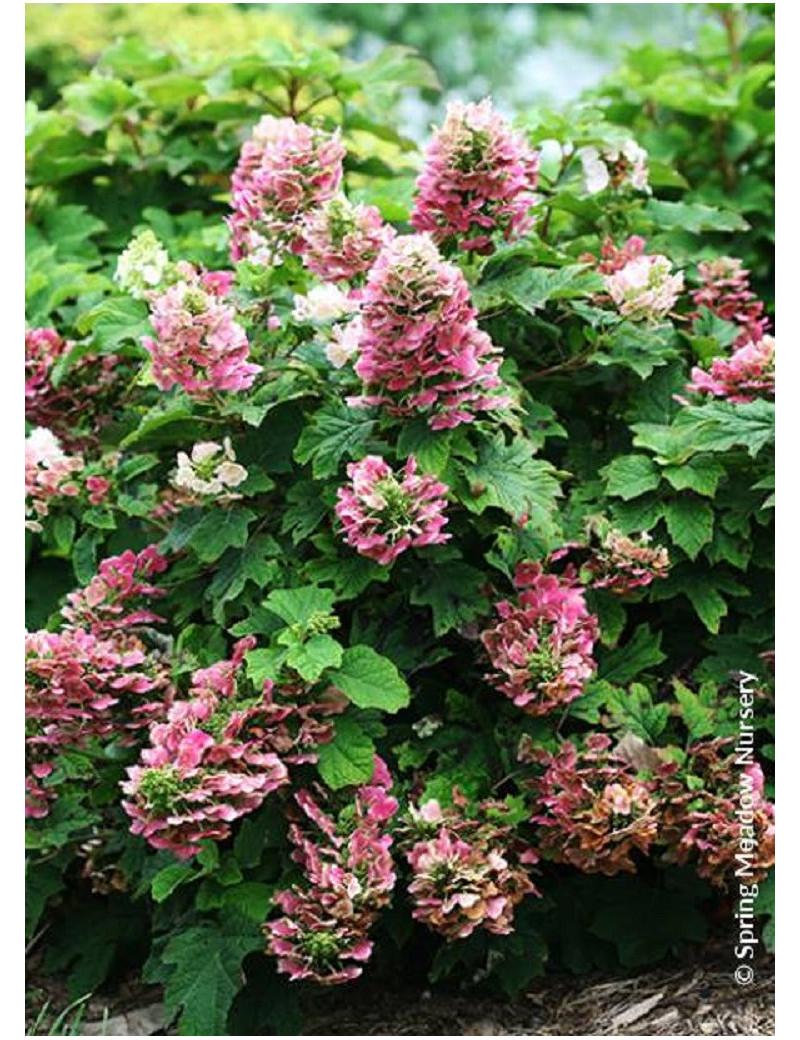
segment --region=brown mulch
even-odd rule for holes
[[[325,993],[315,1003],[315,1012],[309,1015],[305,1035],[431,1035],[520,1036],[543,1035],[656,1036],[660,1035],[715,1036],[740,1035],[774,1035],[774,978],[772,962],[765,961],[750,986],[739,987],[732,978],[732,967],[707,965],[649,971],[626,978],[586,978],[547,976],[535,982],[524,996],[511,1001],[427,992],[365,993],[345,1002]]]
[[[536,980],[525,993],[510,1001],[481,993],[410,989],[390,990],[375,983],[340,989],[317,991],[307,1000],[304,1035],[379,1036],[425,1035],[522,1036],[572,1035],[577,1036],[657,1036],[661,1035],[712,1036],[774,1036],[774,975],[772,959],[765,957],[755,965],[755,980],[748,986],[737,986],[732,973],[735,966],[728,951],[707,949],[700,957],[680,967],[666,967],[622,977],[549,975]],[[157,988],[132,985],[111,1000],[90,999],[77,1035],[168,1035]],[[51,989],[52,1004],[64,1006]]]

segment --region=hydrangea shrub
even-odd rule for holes
[[[33,248],[26,353],[26,518],[32,601],[26,648],[26,810],[29,818],[31,935],[48,920],[54,969],[68,969],[82,993],[132,964],[161,986],[185,1036],[298,1032],[296,992],[425,966],[433,981],[452,973],[512,992],[549,965],[576,970],[659,961],[712,934],[737,884],[735,805],[746,787],[753,815],[752,873],[767,911],[773,861],[771,535],[775,339],[769,309],[731,248],[745,221],[738,211],[693,201],[695,186],[632,138],[630,126],[592,108],[508,122],[487,101],[453,104],[419,155],[390,127],[378,97],[431,75],[404,51],[387,74],[377,62],[352,67],[332,51],[287,52],[264,83],[243,60],[228,99],[161,90],[158,103],[170,114],[180,193],[123,215],[68,201],[81,176],[57,170],[35,128],[72,118],[80,93],[35,116],[32,146]],[[142,170],[159,184],[153,143],[163,128],[129,58],[118,47],[103,59],[121,106],[76,121],[85,177],[101,134],[143,134]],[[747,688],[752,755],[737,765],[742,688]],[[112,182],[128,160],[122,150],[108,161]]]

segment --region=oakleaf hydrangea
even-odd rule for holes
[[[514,582],[519,591],[516,600],[503,600],[496,604],[497,622],[481,634],[481,640],[493,667],[486,680],[530,715],[539,716],[563,707],[579,696],[595,668],[592,652],[598,633],[597,619],[589,612],[582,587],[577,583],[574,568],[568,568],[563,575],[545,573],[540,564],[522,564],[518,565]]]
[[[303,217],[334,197],[338,192],[342,178],[342,164],[345,152],[338,133],[331,134],[293,120],[265,115],[254,129],[251,138],[244,143],[231,183],[233,213],[228,219],[231,235],[231,253],[234,261],[249,257],[255,262],[272,263],[285,246],[299,250],[303,241],[301,228]]]
[[[409,548],[443,543],[451,537],[442,530],[448,521],[445,514],[447,486],[429,475],[417,473],[417,462],[413,456],[409,457],[398,477],[381,456],[368,456],[359,462],[348,464],[347,471],[350,483],[338,489],[337,515],[347,542],[361,554],[383,564],[388,564]]]
[[[392,416],[426,415],[431,429],[448,428],[474,421],[477,413],[503,408],[511,402],[501,391],[503,385],[498,373],[502,357],[485,332],[479,330],[463,272],[457,267],[444,261],[427,235],[398,236],[382,250],[369,274],[362,296],[359,353],[354,369],[365,383],[364,395],[349,400],[355,406],[381,405]]]
[[[538,156],[493,108],[489,98],[477,103],[449,103],[443,127],[436,129],[427,148],[423,170],[417,181],[417,194],[411,219],[412,226],[418,231],[431,233],[438,244],[456,244],[462,250],[486,253],[493,251],[492,237],[497,234],[507,241],[517,238],[530,228],[533,222],[531,214],[538,175]]]

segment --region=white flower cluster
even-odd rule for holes
[[[194,445],[189,456],[184,452],[179,452],[177,458],[177,470],[172,481],[175,488],[195,494],[209,496],[222,494],[244,482],[248,475],[247,470],[237,462],[230,439],[226,437],[221,445],[214,442],[199,442]]]
[[[135,236],[118,258],[114,279],[121,288],[135,298],[144,298],[146,294],[160,287],[171,265],[168,254],[152,231],[148,229]]]
[[[336,320],[359,310],[359,304],[344,291],[331,283],[325,283],[311,289],[307,296],[297,295],[294,300],[293,319],[298,322],[309,323],[324,323]]]
[[[619,270],[604,277],[605,288],[617,306],[621,315],[632,320],[642,320],[655,321],[667,315],[673,308],[683,288],[683,272],[673,274],[671,263],[667,257],[657,254],[638,257],[630,261]]]
[[[631,139],[627,139],[619,147],[600,150],[595,147],[585,147],[578,150],[577,155],[582,164],[586,191],[590,194],[597,194],[610,186],[617,187],[626,185],[637,191],[649,192],[647,160],[648,152]]]

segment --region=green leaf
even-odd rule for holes
[[[433,434],[424,421],[405,423],[399,433],[397,445],[398,454],[403,457],[414,456],[421,472],[442,478],[450,460],[453,437],[451,431],[438,431]]]
[[[517,519],[527,514],[533,524],[547,528],[552,526],[557,497],[561,494],[560,486],[554,475],[555,471],[550,463],[534,458],[530,443],[524,438],[517,438],[507,445],[502,433],[498,432],[492,440],[483,442],[479,449],[477,463],[460,465],[468,486],[462,497],[463,504],[471,511],[481,515],[489,507],[498,507]]]
[[[615,689],[608,695],[607,704],[614,726],[624,731],[629,731],[649,743],[656,742],[666,728],[670,715],[669,704],[654,704],[651,694],[647,687],[639,683],[632,683],[628,690]]]
[[[357,78],[359,86],[373,89],[388,85],[394,93],[398,86],[417,87],[429,90],[438,91],[441,87],[434,68],[420,57],[413,48],[399,45],[382,46],[376,57],[350,70],[350,74]]]
[[[625,684],[643,672],[665,661],[665,655],[661,650],[661,632],[654,633],[648,625],[640,625],[626,644],[604,654],[599,671],[602,678],[612,683]]]
[[[695,452],[708,451],[726,452],[737,445],[746,448],[751,457],[755,457],[761,450],[775,440],[775,404],[761,399],[747,403],[733,404],[726,402],[711,402],[698,407],[684,408],[678,418],[682,434],[691,442]]]
[[[654,327],[629,321],[623,321],[603,335],[601,342],[605,344],[605,350],[595,353],[592,359],[594,363],[603,366],[613,365],[631,369],[643,380],[648,379],[656,368],[664,365],[678,354],[674,344],[674,333],[669,326]]]
[[[63,95],[70,108],[78,117],[78,124],[85,133],[92,133],[106,128],[117,118],[136,105],[139,100],[138,95],[122,81],[108,77],[97,75],[92,75],[80,81],[72,83],[63,88]]]
[[[62,514],[54,517],[50,526],[57,553],[64,557],[69,557],[70,552],[74,541],[77,526],[75,518],[69,515]]]
[[[314,478],[324,478],[336,473],[343,458],[349,461],[362,457],[377,421],[363,411],[336,404],[320,409],[303,431],[295,448],[294,457],[300,463],[311,462]]]
[[[286,648],[279,647],[256,648],[246,654],[247,672],[248,677],[257,688],[262,688],[266,680],[277,681],[279,678],[288,653]],[[240,628],[237,634],[244,634]]]
[[[679,491],[690,490],[712,498],[716,492],[718,483],[725,471],[721,463],[713,457],[701,455],[691,459],[682,466],[667,466],[663,471],[663,475],[672,486]]]
[[[759,884],[758,896],[755,905],[755,910],[757,914],[767,915],[763,930],[763,937],[766,948],[773,952],[775,948],[775,869],[773,868],[766,879]]]
[[[281,534],[291,534],[292,542],[296,545],[308,538],[331,513],[328,503],[320,493],[319,484],[313,481],[299,481],[288,490],[286,497],[287,503],[281,518]]]
[[[663,959],[668,953],[680,954],[683,940],[701,941],[706,935],[705,917],[696,904],[699,900],[684,892],[665,891],[635,878],[625,878],[624,883],[608,886],[613,900],[609,905],[601,906],[595,914],[590,926],[590,932],[614,944],[623,965],[631,968]]]
[[[205,92],[203,81],[194,77],[178,72],[169,72],[159,76],[139,80],[138,87],[157,108],[169,110],[179,108],[189,99],[197,97]]]
[[[557,268],[539,267],[527,267],[509,274],[496,272],[493,278],[478,285],[473,293],[473,299],[481,311],[493,310],[505,302],[512,303],[530,314],[534,314],[551,300],[586,296],[602,288],[602,281],[598,275],[581,263]]]
[[[681,715],[688,731],[690,741],[698,740],[713,733],[715,726],[715,719],[713,709],[703,704],[699,696],[681,682],[674,680],[674,691],[681,710]]]
[[[676,589],[685,594],[692,604],[698,616],[708,630],[714,634],[719,633],[720,621],[728,614],[728,605],[718,590],[719,575],[708,572],[681,569],[675,572],[673,584]]]
[[[244,881],[225,888],[221,894],[220,907],[227,907],[259,925],[263,924],[272,906],[272,899],[277,885],[262,882]]]
[[[333,587],[337,600],[350,600],[357,596],[373,582],[385,583],[389,580],[391,571],[389,565],[381,565],[370,559],[356,554],[345,557],[327,556],[309,561],[305,574],[316,582],[329,582]]]
[[[272,590],[264,602],[264,606],[288,625],[306,626],[315,614],[330,614],[336,598],[332,590],[315,586],[302,586],[296,588]]]
[[[434,636],[440,637],[450,630],[473,620],[487,608],[486,597],[481,590],[485,579],[481,571],[464,562],[455,560],[442,564],[423,573],[421,581],[413,587],[409,601],[414,605],[429,606],[433,614]]]
[[[248,542],[242,551],[230,549],[222,557],[212,580],[207,589],[206,596],[213,604],[213,617],[222,624],[225,603],[236,599],[250,581],[260,588],[277,579],[280,572],[280,566],[277,558],[280,554],[280,547],[270,535],[257,535]]]
[[[700,203],[675,202],[653,199],[649,199],[645,207],[645,212],[660,228],[668,230],[673,228],[698,234],[708,231],[745,231],[751,226],[737,211],[723,210]]]
[[[645,455],[628,455],[617,457],[601,471],[606,480],[608,494],[627,501],[655,489],[660,481],[660,475],[653,461]]]
[[[151,895],[156,903],[162,903],[182,884],[195,876],[195,871],[192,865],[184,863],[175,863],[162,868],[153,878],[150,884]]]
[[[134,430],[122,439],[120,447],[125,449],[146,444],[157,446],[168,444],[180,445],[195,439],[202,429],[201,420],[194,416],[190,404],[179,399],[159,403],[143,416]]]
[[[256,514],[248,508],[233,507],[225,510],[213,509],[206,511],[192,528],[188,543],[202,562],[214,562],[229,548],[244,548],[247,542],[249,524],[256,519]]]
[[[241,964],[247,954],[261,947],[263,940],[258,929],[224,927],[217,923],[195,926],[173,935],[167,944],[162,957],[166,963],[175,965],[165,987],[165,1002],[168,1018],[182,1008],[179,1024],[180,1036],[227,1035],[226,1026],[228,1012],[235,996],[244,983]]]
[[[345,650],[340,668],[329,675],[329,681],[343,692],[354,705],[363,708],[378,708],[391,713],[409,705],[410,694],[408,686],[393,663],[368,646],[354,646]]]
[[[351,785],[363,784],[369,781],[374,769],[375,746],[370,736],[354,719],[346,715],[337,719],[334,739],[330,743],[320,746],[318,753],[318,770],[324,782],[334,790]]]
[[[25,901],[25,929],[26,939],[31,939],[50,899],[64,889],[65,884],[61,867],[45,862],[26,868],[25,889],[24,895]]]
[[[72,563],[76,579],[80,585],[87,584],[97,571],[97,555],[100,536],[95,531],[86,531],[75,541],[72,556]]]
[[[148,309],[142,301],[126,297],[112,297],[106,299],[78,319],[77,326],[80,334],[92,333],[95,347],[104,353],[111,353],[122,344],[129,343],[139,344],[142,337],[152,332],[148,319]]]
[[[614,502],[613,510],[616,526],[625,533],[640,532],[649,532],[656,526],[663,514],[663,504],[653,495],[649,494],[629,502]]]
[[[325,669],[338,667],[342,661],[343,651],[341,646],[337,641],[327,634],[319,634],[313,636],[305,642],[294,644],[289,650],[286,657],[286,663],[301,675],[306,681],[313,682],[317,681]]]
[[[707,502],[687,496],[664,504],[664,515],[668,531],[674,543],[684,550],[689,558],[694,560],[704,545],[710,542],[713,534],[714,516],[712,508]]]

